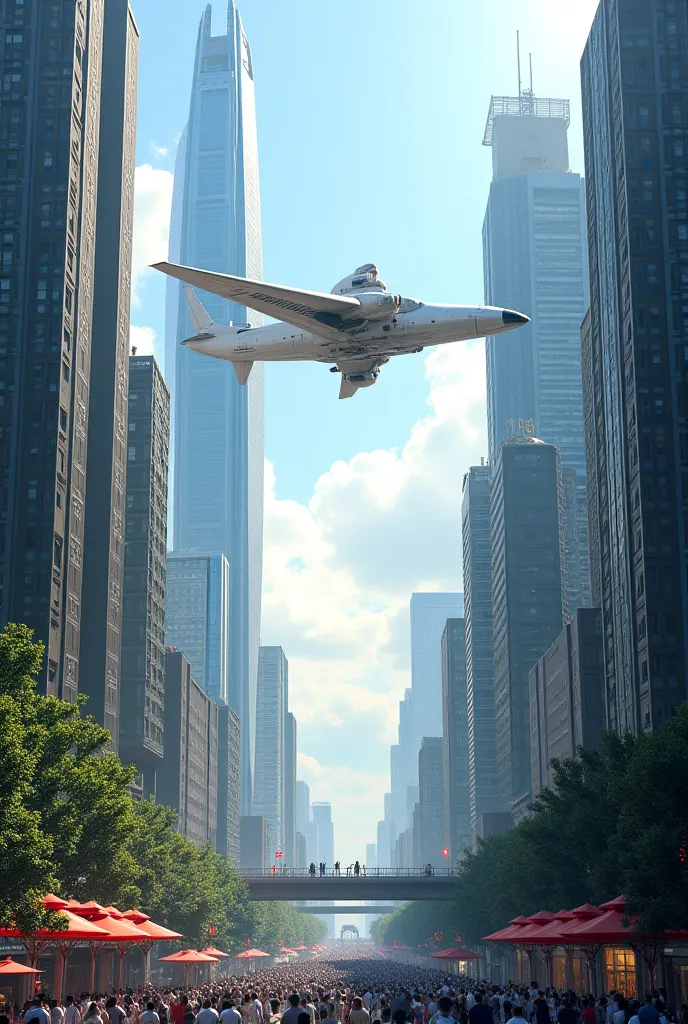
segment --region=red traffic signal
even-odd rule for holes
[[[278,859],[283,857],[283,854],[281,850],[277,850],[276,852],[275,850],[275,858]]]
[[[449,856],[449,850],[446,848],[445,848],[441,850],[442,856],[447,857]]]

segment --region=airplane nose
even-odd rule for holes
[[[530,318],[518,312],[509,310],[502,310],[502,321],[505,327],[515,327],[530,322]]]

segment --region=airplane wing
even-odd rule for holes
[[[167,262],[162,262],[152,265],[155,269],[205,291],[215,294],[307,331],[335,340],[341,339],[338,329],[343,314],[349,313],[361,304],[357,300],[349,297],[295,289],[179,265]]]

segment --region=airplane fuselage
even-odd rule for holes
[[[246,325],[225,327],[215,324],[207,333],[197,335],[184,342],[187,347],[213,357],[234,361],[296,361],[309,360],[335,364],[346,358],[379,358],[383,362],[392,356],[421,350],[425,347],[494,335],[513,328],[513,323],[504,321],[502,309],[483,306],[474,307],[417,303],[413,300],[403,300],[417,306],[406,311],[401,310],[383,320],[367,321],[361,327],[344,325],[334,333],[330,329],[326,338],[316,332],[305,332],[284,322],[276,322],[255,329]]]

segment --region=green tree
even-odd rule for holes
[[[372,921],[370,927],[370,935],[373,940],[378,943],[384,943],[386,933],[392,919],[393,915],[386,914],[379,917]]]
[[[683,928],[688,918],[688,703],[683,703],[677,713],[652,734],[643,735],[636,741],[615,795],[620,809],[617,831],[613,841],[619,857],[622,882],[617,888],[627,894],[627,912],[640,915],[639,929],[653,932],[668,928]]]

